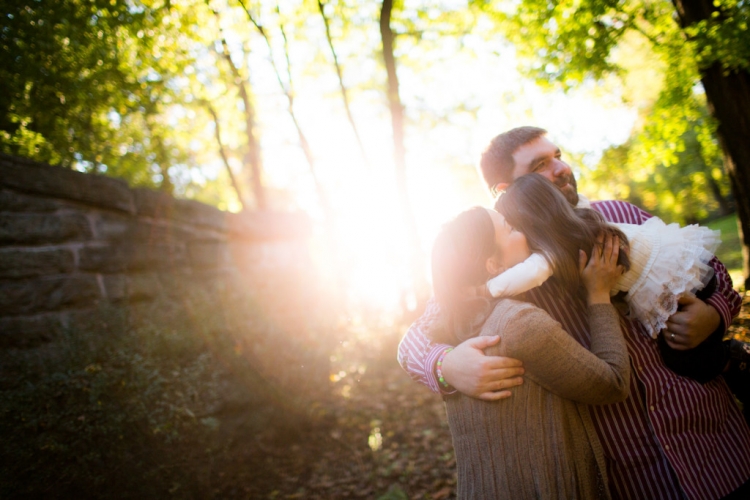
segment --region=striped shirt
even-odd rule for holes
[[[621,403],[591,407],[592,418],[606,455],[611,493],[614,498],[667,499],[703,499],[720,498],[732,492],[750,478],[750,432],[722,376],[702,385],[690,379],[678,376],[664,365],[656,341],[652,340],[639,323],[623,317],[622,321],[632,365],[629,399]],[[412,378],[439,393],[440,389],[434,371],[435,361],[448,346],[430,342],[427,332],[440,313],[437,303],[431,299],[425,312],[409,329],[399,345],[398,361]],[[554,277],[540,287],[527,292],[527,300],[543,308],[585,347],[589,347],[590,339],[585,302],[559,287]],[[734,291],[725,267],[715,258],[711,263],[717,273],[718,291],[706,301],[719,312],[725,329],[739,312],[742,298]],[[642,224],[650,215],[631,204],[616,200],[591,204],[610,221],[635,224]]]

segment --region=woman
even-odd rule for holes
[[[512,357],[524,361],[526,382],[514,390],[513,398],[498,402],[487,402],[461,395],[446,398],[446,405],[457,461],[459,498],[609,498],[602,450],[592,426],[586,404],[606,404],[624,400],[628,395],[629,362],[616,311],[611,304],[609,291],[625,268],[618,262],[620,233],[605,224],[565,220],[577,246],[572,273],[569,258],[562,263],[561,281],[569,282],[571,293],[577,293],[576,283],[584,283],[592,335],[590,352],[572,338],[544,311],[528,303],[508,298],[493,301],[472,295],[471,291],[493,275],[522,261],[539,248],[530,247],[525,236],[506,224],[502,215],[483,208],[475,208],[461,214],[444,227],[433,248],[433,283],[436,298],[445,314],[442,325],[433,333],[437,336],[448,334],[460,341],[475,335],[500,335],[503,339],[488,354]]]

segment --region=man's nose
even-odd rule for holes
[[[572,176],[572,171],[568,164],[563,161],[559,159],[555,159],[552,165],[551,169],[551,173],[553,178],[568,177]]]
[[[548,163],[548,166],[542,171],[537,172],[548,178],[549,181],[555,182],[559,178],[563,177],[567,178],[572,176],[572,171],[570,167],[563,161],[559,159],[555,158],[552,162]]]

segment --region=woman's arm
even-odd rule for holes
[[[564,398],[588,404],[607,404],[622,401],[628,396],[629,388],[630,366],[625,342],[621,331],[619,317],[612,304],[593,304],[589,310],[590,327],[592,332],[591,351],[587,350],[563,330],[562,326],[541,309],[528,304],[512,317],[503,321],[506,325],[501,345],[487,349],[488,354],[515,357],[523,362],[527,377],[548,390]],[[486,328],[483,334],[492,332]]]
[[[529,377],[550,391],[567,399],[590,404],[606,404],[624,400],[628,396],[630,368],[628,355],[617,312],[610,302],[609,291],[623,271],[622,265],[618,265],[619,239],[613,235],[601,235],[598,244],[594,245],[590,259],[580,250],[579,265],[589,307],[589,320],[591,332],[591,346],[589,352],[563,330],[561,325],[540,309],[529,306],[520,308],[520,313],[513,318],[503,320],[508,323],[502,346],[523,362]],[[490,326],[499,323],[497,317]]]

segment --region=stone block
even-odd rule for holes
[[[26,159],[7,155],[0,153],[0,184],[21,192],[39,194],[78,201],[84,203],[134,214],[135,207],[132,193],[124,181],[100,175],[86,174],[60,167],[47,165]]]
[[[64,325],[63,315],[57,313],[39,315],[7,317],[0,318],[0,349],[13,348],[33,348],[55,339],[63,331]]]
[[[56,249],[6,249],[0,250],[0,278],[16,278],[71,273],[74,268],[74,255],[69,249]]]
[[[105,273],[117,273],[125,271],[160,270],[166,271],[183,267],[187,264],[184,245],[118,244],[120,245],[94,246],[85,247],[79,251],[79,266],[81,270]]]
[[[95,235],[98,240],[116,241],[127,240],[132,240],[135,233],[138,222],[137,218],[132,216],[106,213],[99,213],[94,218]]]
[[[11,244],[25,244],[56,243],[68,241],[82,241],[90,239],[92,235],[87,218],[82,214],[53,215],[49,214],[6,214],[0,214],[0,243]]]
[[[162,291],[162,287],[160,282],[156,273],[137,273],[129,275],[122,274],[104,276],[104,284],[108,300],[115,302],[126,300],[135,301],[150,300],[156,298]]]
[[[229,251],[228,247],[225,243],[219,242],[194,241],[189,243],[188,248],[189,261],[192,267],[197,268],[209,268],[224,267],[230,265]]]
[[[58,202],[50,199],[26,195],[8,190],[0,190],[0,212],[34,212],[38,213],[53,212],[62,205]]]
[[[227,230],[226,213],[214,207],[192,200],[175,199],[168,194],[146,189],[134,189],[135,204],[138,214],[159,219],[170,219],[185,222],[192,225],[210,227],[222,232]]]
[[[129,265],[129,252],[126,247],[105,245],[107,246],[89,246],[79,250],[79,269],[86,271],[90,271],[104,273],[115,273],[127,270]]]
[[[194,238],[193,234],[189,231],[166,221],[152,222],[134,217],[124,216],[113,214],[99,214],[95,220],[96,234],[98,238],[110,241],[140,242],[151,244],[171,244],[188,241]]]
[[[226,218],[227,213],[220,210],[215,207],[211,206],[192,200],[179,199],[175,201],[175,208],[171,218],[194,225],[209,227],[220,231],[224,231],[228,230]]]
[[[107,300],[114,302],[122,301],[127,298],[127,276],[123,274],[118,274],[116,275],[103,275],[103,281]]]
[[[299,240],[309,238],[312,232],[312,224],[308,216],[302,213],[254,212],[244,212],[237,214],[226,214],[230,239],[235,240],[265,241],[294,239]]]
[[[169,218],[173,209],[174,198],[166,193],[143,188],[135,188],[133,191],[135,207],[138,215],[156,218]]]
[[[100,290],[96,278],[90,275],[73,276],[10,281],[6,280],[0,281],[0,316],[27,315],[38,312],[59,310],[70,307],[94,305],[100,298]]]
[[[267,273],[271,272],[282,273],[289,272],[298,273],[313,267],[307,247],[294,241],[272,241],[255,243],[241,240],[231,242],[230,247],[233,264],[246,273]]]

